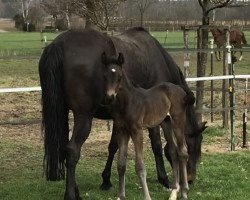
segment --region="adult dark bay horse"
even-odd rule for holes
[[[247,42],[245,36],[243,32],[238,30],[230,30],[229,34],[230,41],[229,41],[232,46],[236,48],[242,48],[242,44],[247,44]],[[210,29],[211,32],[214,38],[214,42],[217,46],[217,48],[222,48],[224,44],[225,46],[226,40],[226,33],[224,29],[216,28],[212,28],[214,29]],[[217,60],[221,60],[221,55],[219,50],[219,56],[216,50],[215,55],[216,53],[216,58]],[[242,55],[242,51],[240,51],[240,56],[239,61],[241,61],[243,57]],[[234,54],[237,52],[231,52]]]
[[[39,69],[40,81],[42,89],[42,104],[44,133],[45,155],[45,167],[47,180],[55,181],[63,179],[65,174],[65,162],[66,164],[66,188],[64,199],[69,200],[74,199],[80,199],[79,193],[75,178],[75,168],[80,156],[80,151],[81,147],[89,135],[93,118],[106,119],[111,119],[109,106],[104,106],[105,102],[105,94],[103,70],[103,64],[101,61],[101,53],[106,52],[107,56],[114,56],[118,51],[124,54],[125,62],[123,67],[128,78],[136,84],[147,89],[161,82],[170,82],[181,85],[188,88],[184,78],[179,68],[170,56],[148,32],[141,28],[133,28],[116,37],[110,37],[94,30],[88,29],[80,31],[69,31],[64,33],[59,36],[49,45],[45,49],[41,57],[39,64]],[[198,124],[195,115],[193,106],[187,107],[187,115],[186,140],[188,147],[189,159],[187,168],[189,180],[195,179],[196,171],[196,165],[200,156],[201,150],[202,132],[205,128],[205,123]],[[161,142],[159,131],[159,127],[149,129],[149,133],[155,157],[158,175],[158,179],[167,187],[169,186],[163,162]],[[116,137],[116,131],[113,127],[112,137],[109,147],[109,157],[103,174],[104,180],[102,187],[106,188],[110,187],[110,173],[113,157],[118,147]],[[71,109],[74,116],[74,125],[72,137],[69,139],[68,114]],[[167,145],[164,152],[168,152]],[[170,121],[168,127],[171,129]]]

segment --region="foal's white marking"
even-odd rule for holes
[[[116,72],[116,69],[112,68],[111,70],[112,72]]]
[[[239,61],[241,61],[243,57],[244,56],[240,56]]]

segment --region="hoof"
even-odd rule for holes
[[[78,187],[75,187],[75,191],[71,192],[71,193],[67,191],[66,191],[64,196],[64,200],[82,200],[81,196],[80,198]]]
[[[123,196],[121,197],[117,197],[117,200],[123,200],[127,199]]]
[[[112,186],[111,182],[106,182],[108,183],[103,183],[100,185],[100,189],[103,190],[109,190]]]
[[[163,179],[164,178],[158,178],[159,183],[162,184],[164,188],[169,189],[170,189],[170,187],[169,180],[167,178]]]
[[[70,197],[65,195],[64,198],[64,200],[82,200],[82,198],[80,196],[76,197]]]

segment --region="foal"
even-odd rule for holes
[[[166,82],[158,85],[147,90],[142,88],[136,87],[130,82],[123,71],[122,66],[124,61],[123,54],[119,53],[118,59],[113,57],[109,58],[103,52],[102,61],[105,66],[104,73],[104,77],[106,84],[106,94],[108,97],[112,97],[112,113],[117,134],[119,150],[118,159],[118,166],[119,184],[118,199],[125,199],[125,180],[126,162],[128,147],[128,143],[131,136],[135,150],[135,169],[140,181],[143,190],[144,200],[151,200],[146,181],[146,171],[143,159],[143,127],[153,127],[160,124],[164,131],[167,128],[164,121],[168,115],[170,116],[173,129],[169,135],[165,134],[164,135],[171,148],[171,156],[173,163],[173,174],[174,178],[172,191],[169,199],[173,200],[177,198],[177,194],[181,188],[181,195],[185,200],[187,197],[188,187],[186,166],[188,156],[186,144],[184,135],[186,123],[186,105],[195,103],[193,95],[187,94],[184,89],[179,86]]]

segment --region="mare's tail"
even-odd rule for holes
[[[246,37],[245,39],[245,34],[242,32],[241,31],[242,35],[242,40],[243,44],[247,44]]]
[[[42,90],[42,117],[43,121],[44,143],[45,152],[44,159],[44,167],[47,180],[53,181],[57,181],[63,179],[65,175],[65,163],[66,153],[65,149],[68,141],[68,114],[69,110],[65,101],[64,95],[63,82],[63,71],[62,67],[63,55],[63,46],[58,42],[54,42],[47,47],[46,47],[40,59],[39,64],[39,70],[40,82]]]

